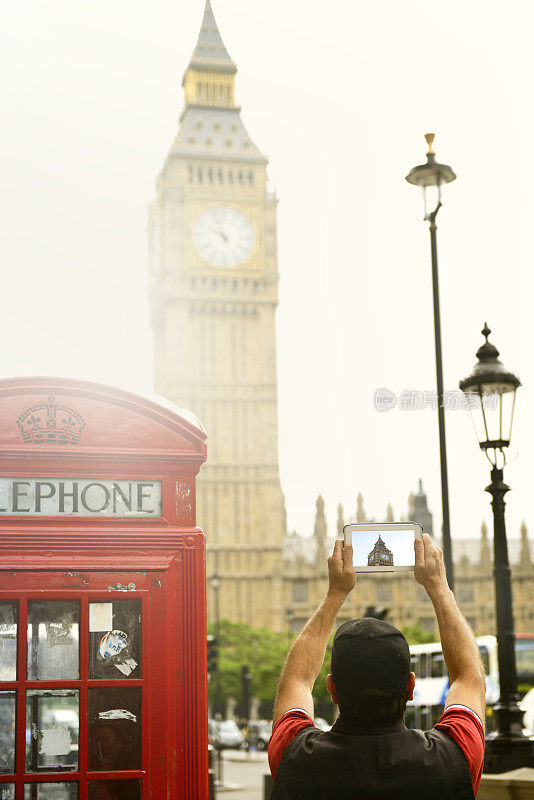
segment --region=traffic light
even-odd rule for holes
[[[364,617],[369,617],[382,620],[386,619],[388,615],[388,609],[374,606],[370,606],[365,609]]]
[[[207,637],[207,663],[208,675],[210,675],[217,670],[218,662],[218,642],[215,636],[208,634]]]

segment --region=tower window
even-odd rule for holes
[[[297,603],[304,603],[308,602],[308,582],[305,580],[296,580],[292,582],[292,602]]]
[[[203,127],[203,123],[201,120],[197,122],[196,126],[197,130],[201,130]]]
[[[249,172],[248,177],[249,186],[254,184],[254,176],[253,172]]]
[[[387,583],[384,583],[377,586],[376,591],[376,601],[379,603],[388,603],[392,601],[392,592],[391,585]]]
[[[213,140],[211,138],[207,138],[206,140],[206,144],[207,146],[211,146],[213,144]]]
[[[240,170],[238,174],[238,182],[241,184],[243,184],[244,179],[242,171]]]
[[[219,123],[214,123],[213,127],[215,131],[220,131],[221,127]]]
[[[208,179],[210,183],[213,183],[213,171],[211,167],[209,167],[208,170]]]
[[[233,184],[234,180],[234,176],[232,171],[229,171],[228,175],[228,179],[230,184]]]
[[[229,148],[233,147],[232,146],[232,141],[231,139],[227,139],[226,142],[226,146]]]
[[[188,174],[189,182],[192,182],[193,180],[193,168],[190,164],[188,167]]]
[[[198,170],[198,180],[201,184],[203,181],[203,172],[202,167],[199,167]]]
[[[219,183],[223,184],[223,174],[222,169],[219,169],[218,172],[218,179]]]
[[[237,133],[238,129],[238,126],[234,124],[233,124],[231,128],[231,130],[233,133]]]

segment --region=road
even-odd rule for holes
[[[223,766],[223,780],[225,785],[224,789],[217,789],[216,796],[218,800],[264,800],[263,787],[263,775],[269,773],[266,753],[256,753],[252,754],[230,751],[224,751]],[[215,771],[217,776],[217,766],[215,762]]]

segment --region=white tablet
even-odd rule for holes
[[[420,524],[411,522],[404,523],[355,523],[344,526],[344,543],[353,545],[353,563],[356,572],[390,572],[414,570],[415,562],[414,540],[421,537],[423,532]]]

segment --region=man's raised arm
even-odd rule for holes
[[[329,585],[327,594],[311,618],[302,630],[290,649],[283,668],[279,682],[273,716],[273,725],[284,713],[293,708],[301,708],[313,718],[314,713],[312,695],[313,686],[322,666],[329,637],[339,611],[349,593],[355,585],[355,574],[352,562],[353,556],[352,546],[343,546],[343,540],[336,540],[332,556],[328,559]]]
[[[449,672],[450,686],[446,700],[445,708],[455,704],[460,704],[472,709],[480,718],[484,726],[485,714],[485,675],[478,647],[473,632],[457,606],[454,595],[448,587],[442,551],[433,544],[428,534],[423,534],[423,539],[415,539],[415,578],[425,588],[434,607],[438,623],[444,659]]]

